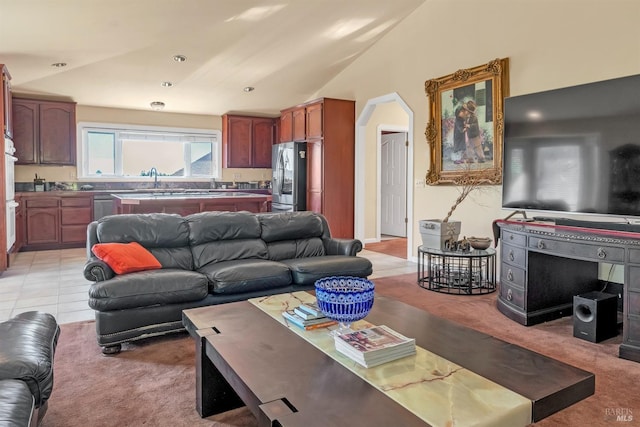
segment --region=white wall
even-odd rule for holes
[[[414,112],[414,178],[424,178],[429,167],[429,153],[424,134],[428,116],[428,104],[424,89],[424,81],[453,73],[459,69],[477,66],[496,58],[510,57],[510,95],[517,95],[640,73],[640,39],[637,28],[640,17],[640,0],[429,0],[323,88],[320,92],[322,96],[355,99],[358,117],[367,100],[396,91]],[[494,185],[464,201],[454,214],[454,219],[463,221],[462,235],[492,236],[491,224],[494,219],[506,216],[507,212],[501,210],[501,188]],[[414,187],[414,242],[420,241],[416,220],[427,218],[443,218],[458,194],[454,187],[442,186]],[[376,165],[367,158],[367,172]]]

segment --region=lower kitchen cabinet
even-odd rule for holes
[[[16,219],[24,221],[17,228],[22,227],[23,231],[22,235],[24,239],[21,250],[26,251],[78,247],[84,246],[86,241],[86,230],[93,217],[92,196],[88,195],[62,195],[46,194],[31,195],[23,193],[20,198],[24,207],[24,217]]]

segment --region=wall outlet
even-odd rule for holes
[[[421,178],[422,179],[416,179],[415,182],[415,186],[418,187],[425,187],[425,180]]]
[[[241,175],[242,177],[241,173],[234,173],[233,176],[234,180],[238,180],[241,179]]]

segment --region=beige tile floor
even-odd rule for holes
[[[0,321],[4,321],[22,312],[37,310],[53,314],[60,324],[93,319],[95,314],[87,305],[88,290],[91,283],[84,278],[82,272],[86,257],[85,248],[60,250],[25,252],[18,253],[9,269],[0,276]],[[416,272],[416,264],[410,261],[370,251],[364,250],[358,254],[371,260],[374,272],[371,278],[382,277]]]

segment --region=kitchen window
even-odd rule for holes
[[[150,176],[151,168],[156,168],[158,175],[173,179],[202,179],[221,178],[221,156],[220,131],[214,130],[171,128],[127,125],[79,123],[79,132],[81,136],[78,172],[80,178],[101,179],[128,179]]]

